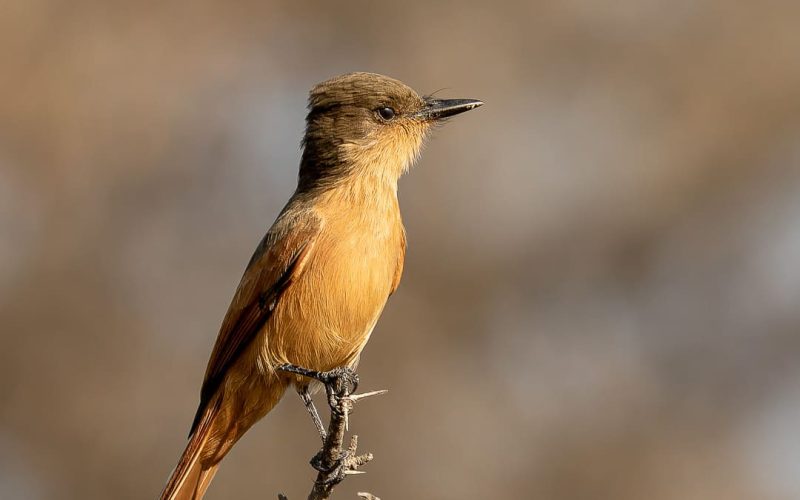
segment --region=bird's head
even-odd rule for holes
[[[300,174],[300,183],[326,184],[351,177],[368,175],[396,185],[398,177],[409,168],[418,155],[426,135],[432,126],[447,118],[482,105],[481,101],[466,99],[438,99],[423,97],[402,82],[382,75],[370,73],[349,73],[318,84],[310,92],[306,131],[303,142],[304,150]]]

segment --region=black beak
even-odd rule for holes
[[[471,99],[441,99],[425,98],[425,105],[422,110],[416,113],[417,117],[424,120],[437,120],[453,116],[463,112],[468,111],[483,105],[482,101]]]

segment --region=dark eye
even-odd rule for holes
[[[394,118],[396,113],[394,109],[390,107],[382,107],[377,110],[381,118],[388,121]]]

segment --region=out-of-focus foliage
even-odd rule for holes
[[[307,88],[326,77],[356,69],[386,73],[440,96],[480,98],[487,104],[437,130],[416,169],[401,182],[400,196],[410,241],[405,279],[375,331],[360,368],[365,389],[390,388],[389,395],[361,404],[351,422],[376,458],[365,475],[346,481],[338,498],[366,489],[388,499],[534,498],[539,499],[788,499],[800,497],[800,75],[800,5],[795,2],[660,1],[442,2],[141,2],[9,0],[0,9],[0,495],[10,499],[154,499],[177,459],[197,403],[201,377],[222,316],[250,253],[294,187]],[[316,434],[299,401],[291,395],[232,451],[211,489],[209,498],[304,497],[314,474],[306,462],[317,449]]]

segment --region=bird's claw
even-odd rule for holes
[[[359,377],[350,367],[340,367],[327,371],[322,371],[314,370],[291,364],[281,364],[276,367],[276,370],[299,375],[314,379],[320,382],[325,386],[328,393],[341,394],[345,396],[349,395],[356,391],[359,383]]]
[[[357,390],[359,383],[359,376],[350,367],[339,367],[326,372],[321,372],[318,380],[331,390],[336,394],[350,395]]]
[[[312,467],[326,476],[321,485],[328,486],[335,485],[343,481],[347,475],[363,474],[364,472],[357,469],[373,459],[373,455],[369,453],[357,455],[357,436],[352,436],[348,449],[342,451],[338,459],[330,463],[326,463],[322,451],[318,453],[311,459],[310,463]]]

